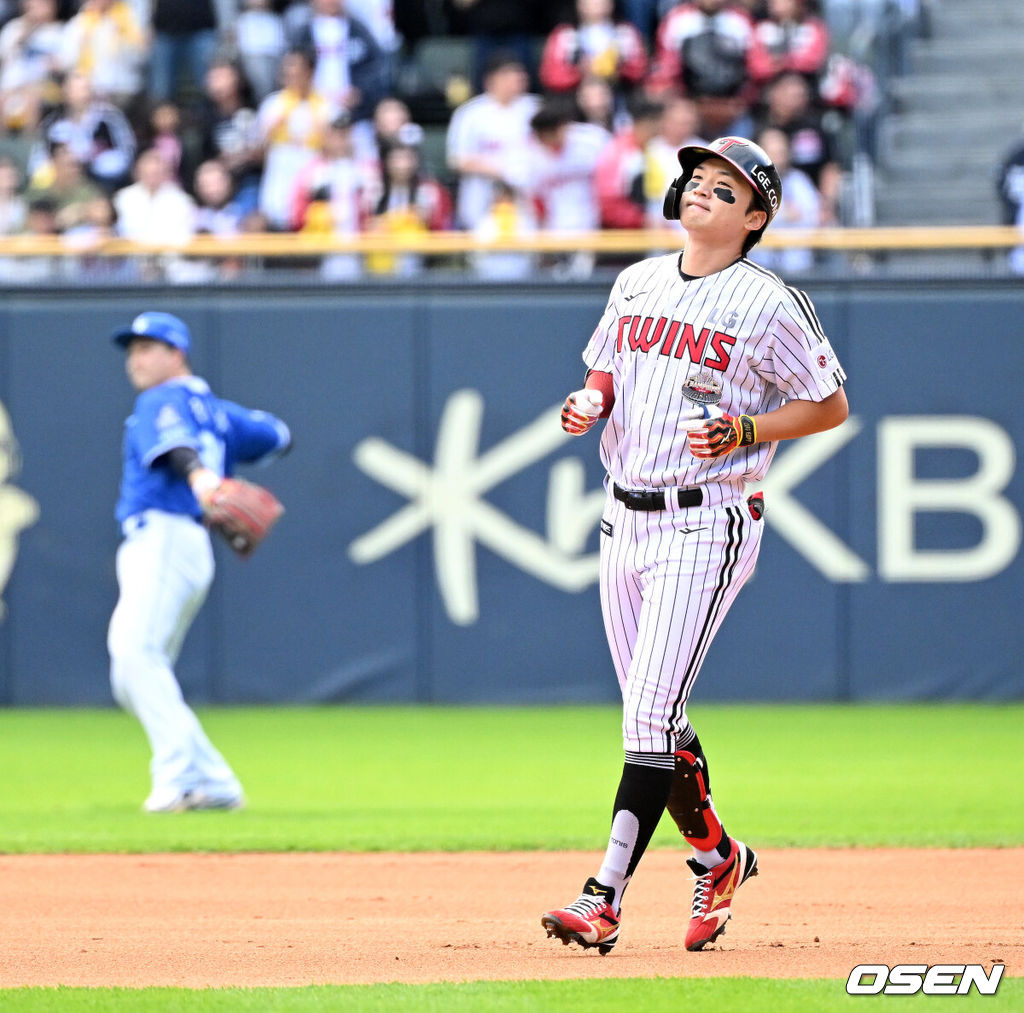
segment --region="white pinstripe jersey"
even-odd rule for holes
[[[690,487],[714,482],[740,484],[762,479],[778,444],[757,443],[712,460],[698,460],[690,454],[685,433],[676,428],[682,412],[692,404],[682,395],[683,382],[691,373],[710,371],[722,384],[721,409],[733,415],[763,413],[779,407],[787,400],[821,401],[839,389],[846,377],[805,293],[786,286],[776,275],[744,258],[710,276],[688,280],[680,274],[680,252],[642,260],[619,273],[604,312],[582,356],[588,368],[613,374],[615,402],[601,439],[601,459],[613,481],[627,489]]]

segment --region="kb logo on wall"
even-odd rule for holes
[[[485,401],[479,390],[463,389],[449,395],[438,426],[432,464],[373,436],[361,441],[354,450],[355,464],[375,481],[407,498],[410,502],[349,545],[350,558],[358,564],[373,564],[425,532],[432,531],[436,579],[448,615],[456,624],[469,625],[479,618],[475,546],[479,543],[520,569],[561,590],[577,593],[598,580],[598,554],[584,552],[589,535],[599,524],[605,497],[603,490],[586,490],[584,456],[564,457],[550,465],[546,503],[546,531],[543,537],[488,502],[484,494],[513,475],[537,465],[571,439],[559,427],[560,403],[482,454],[478,450]],[[960,583],[991,578],[1013,563],[1020,549],[1022,526],[1018,510],[1004,493],[1015,472],[1016,456],[1012,438],[999,424],[980,416],[884,416],[877,425],[877,575],[886,582]],[[781,446],[762,487],[769,505],[765,522],[827,579],[836,583],[860,583],[872,578],[872,566],[796,498],[794,490],[862,433],[863,423],[853,415],[841,427]],[[977,521],[981,536],[969,546],[924,548],[915,541],[915,522],[926,513],[966,515]],[[915,473],[915,454],[925,451],[968,452],[978,463],[973,473],[947,478],[923,478]],[[597,456],[596,440],[590,439],[582,452]]]
[[[559,426],[560,405],[542,413],[538,418],[482,454],[478,450],[485,401],[478,391],[466,389],[449,396],[439,423],[432,465],[378,438],[366,438],[355,447],[354,459],[358,467],[381,484],[407,497],[409,503],[349,546],[350,557],[359,565],[377,561],[429,529],[433,534],[436,579],[449,618],[460,626],[475,623],[479,614],[476,567],[476,546],[478,542],[520,569],[553,586],[569,592],[579,592],[598,579],[598,554],[583,552],[589,533],[599,524],[605,492],[585,492],[584,463],[578,458],[561,459],[550,467],[545,538],[488,503],[483,495],[501,482],[543,460],[570,439]]]
[[[20,456],[8,413],[0,402],[0,595],[6,587],[17,556],[17,537],[21,531],[35,523],[39,515],[38,505],[32,497],[7,482],[20,471]],[[5,613],[5,605],[0,598],[0,621]]]

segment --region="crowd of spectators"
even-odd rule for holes
[[[343,236],[372,231],[405,235],[456,228],[487,237],[612,228],[667,227],[660,210],[679,146],[733,133],[760,137],[783,171],[787,199],[776,227],[830,225],[841,220],[842,132],[864,95],[857,87],[838,88],[829,25],[817,0],[443,0],[160,0],[0,0],[0,235],[63,235],[78,253],[71,267],[84,276],[129,272],[181,281],[231,275],[238,261],[192,262],[165,252],[134,265],[89,255],[111,235],[173,248],[202,233],[226,237],[271,231]],[[461,38],[468,45],[465,90],[451,89],[443,118],[427,113],[416,63],[421,43],[437,36]],[[338,254],[318,262],[325,277],[342,280],[368,273],[410,274],[424,267],[422,256]],[[525,276],[539,263],[531,253],[491,254],[471,258],[472,269],[491,278]],[[0,281],[40,277],[55,267],[43,257],[18,265],[0,261]],[[589,274],[595,258],[579,254],[551,259],[545,264],[572,277]],[[788,272],[810,267],[808,254],[777,261]],[[445,134],[442,147],[424,148],[424,129]]]

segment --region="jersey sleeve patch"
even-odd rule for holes
[[[173,404],[165,403],[160,409],[156,417],[154,425],[157,431],[161,433],[166,430],[181,425],[183,420],[177,408]]]
[[[136,405],[133,439],[141,461],[147,467],[169,450],[179,446],[198,448],[199,444],[195,422],[190,414],[182,392],[177,389],[168,389],[164,386],[141,393]]]
[[[806,294],[796,289],[786,288],[789,299],[784,299],[773,317],[770,342],[769,359],[765,366],[773,381],[787,398],[805,400],[821,400],[835,392],[845,380],[845,374]]]
[[[827,376],[835,371],[837,367],[837,359],[832,347],[823,341],[818,348],[815,357],[815,363],[818,368],[819,372],[822,376]]]

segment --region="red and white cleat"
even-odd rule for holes
[[[614,889],[601,885],[595,878],[589,878],[580,897],[565,908],[547,912],[540,919],[549,936],[558,938],[566,945],[573,941],[584,948],[597,947],[602,956],[610,951],[618,939],[620,920],[613,909]]]
[[[696,876],[692,913],[685,940],[686,950],[698,951],[724,933],[726,924],[731,916],[731,903],[737,889],[749,878],[758,874],[756,853],[741,842],[730,838],[730,852],[728,857],[717,865],[709,868],[692,858],[686,861]]]

